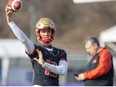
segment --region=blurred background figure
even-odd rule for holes
[[[76,80],[81,81],[85,81],[85,86],[113,86],[114,71],[113,64],[112,54],[105,48],[100,47],[99,40],[98,42],[97,38],[93,37],[91,37],[85,41],[85,48],[88,53],[89,54],[91,55],[91,59],[89,63],[88,64],[87,69],[86,67],[86,72],[82,73],[77,76],[75,76]]]

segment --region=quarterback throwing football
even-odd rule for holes
[[[37,39],[37,40],[40,44],[41,45],[33,44],[32,42],[23,32],[13,21],[12,19],[13,15],[14,12],[6,7],[6,16],[7,22],[13,32],[18,39],[19,40],[21,41],[25,48],[26,54],[30,57],[31,61],[34,71],[34,77],[33,86],[59,86],[59,75],[66,75],[68,66],[67,61],[67,55],[65,51],[65,50],[54,47],[51,43],[54,39],[55,34],[56,30],[56,28],[53,22],[48,18],[42,18],[36,23],[35,28],[35,32]]]

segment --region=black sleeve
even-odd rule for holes
[[[31,59],[35,58],[36,57],[37,58],[38,57],[38,53],[36,52],[37,46],[35,44],[35,48],[33,52],[31,53],[33,54],[28,54],[26,51],[26,53],[30,58]]]
[[[66,51],[62,50],[60,57],[60,60],[66,60],[67,62],[67,55]]]

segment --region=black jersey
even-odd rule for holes
[[[34,80],[33,85],[37,85],[48,86],[59,86],[59,75],[52,72],[48,70],[43,68],[39,63],[34,60],[31,60],[34,71],[35,76],[34,74]],[[62,60],[66,60],[67,62],[67,55],[65,51],[61,49],[56,48],[52,46],[47,47],[43,46],[36,46],[36,48],[40,50],[42,52],[44,61],[51,64],[55,65],[59,65],[59,61]],[[31,55],[28,56],[32,59],[35,57],[38,57],[39,56],[36,51]]]

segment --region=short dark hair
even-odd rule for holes
[[[98,39],[95,37],[91,37],[85,40],[85,44],[89,41],[92,43],[90,44],[94,44],[94,43],[98,45],[99,47],[100,45]]]

